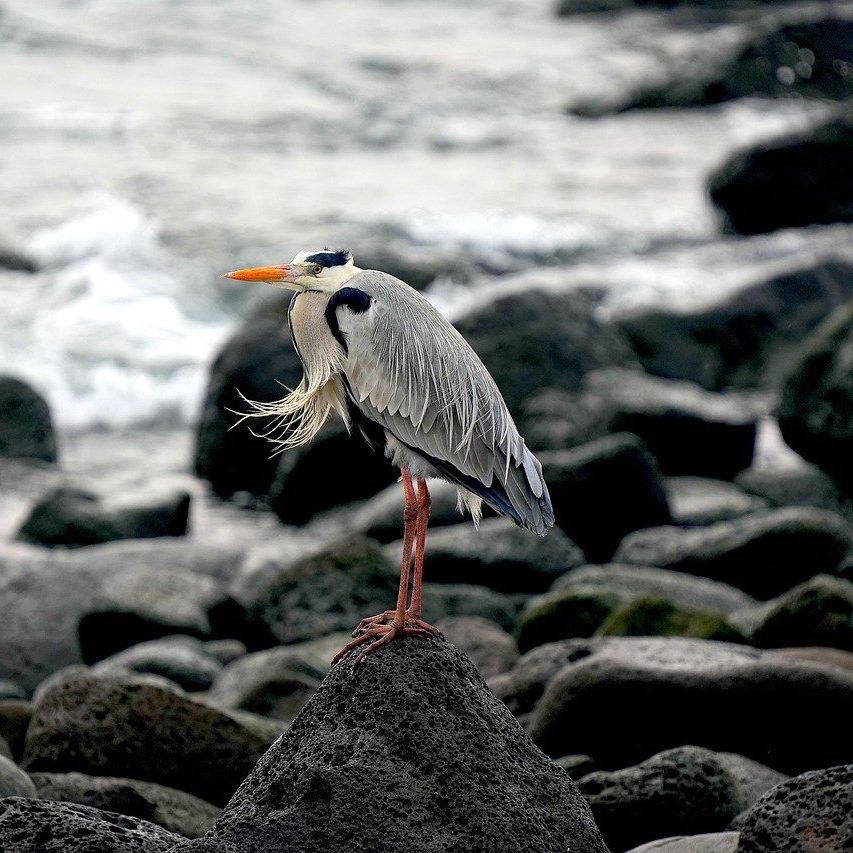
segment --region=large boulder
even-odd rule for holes
[[[131,779],[106,776],[94,776],[73,772],[69,773],[32,773],[31,780],[39,798],[57,802],[74,803],[145,820],[185,837],[192,838],[199,837],[209,830],[220,813],[220,809],[199,798],[178,790],[154,783]]]
[[[94,677],[85,673],[71,672],[66,676],[57,676],[39,692],[28,732],[23,766],[29,771],[67,772],[78,771],[96,775],[125,776],[177,788],[220,806],[225,803],[275,737],[272,728],[262,731],[242,719],[195,701],[178,691],[129,677],[111,676]]]
[[[585,563],[584,554],[560,529],[552,529],[546,537],[540,538],[518,527],[509,519],[496,518],[483,520],[477,530],[470,521],[445,527],[428,534],[423,576],[431,583],[451,582],[484,585],[501,592],[542,592],[562,573]],[[385,551],[389,561],[399,560],[403,545],[399,542],[386,546]]]
[[[629,853],[737,853],[740,835],[736,830],[717,833],[703,833],[699,835],[682,835],[661,839],[646,843],[632,849]]]
[[[853,113],[830,121],[804,133],[769,142],[735,154],[718,168],[709,179],[710,198],[723,212],[728,226],[737,233],[749,235],[763,233],[785,228],[828,223],[853,221],[853,175],[849,167],[853,152]]]
[[[651,373],[663,377],[693,381],[708,389],[771,387],[779,385],[804,338],[836,309],[853,296],[853,264],[831,258],[747,286],[707,307],[684,312],[660,307],[621,317],[614,321],[631,342],[643,367]]]
[[[788,466],[765,465],[753,467],[739,474],[735,481],[738,486],[752,495],[764,500],[772,506],[809,506],[830,510],[853,518],[853,504],[843,496],[837,482],[815,465],[804,462]]]
[[[634,766],[612,771],[596,771],[579,780],[578,787],[590,803],[597,823],[610,849],[615,852],[667,835],[706,833],[726,829],[730,821],[754,803],[769,789],[786,780],[786,776],[740,755],[713,751],[696,746],[684,746],[662,752]]]
[[[699,528],[688,529],[672,527],[651,528],[630,534],[621,543],[614,559],[619,562],[670,569],[707,577],[733,585],[760,599],[770,598],[819,573],[835,574],[853,547],[853,527],[838,515],[823,510],[793,507],[760,513]]]
[[[853,765],[848,764],[802,774],[772,789],[749,810],[740,823],[741,835],[737,853],[765,853],[770,850],[780,853],[840,853],[853,849]]]
[[[243,491],[256,495],[266,495],[274,480],[279,460],[271,456],[272,447],[267,440],[253,435],[250,429],[261,430],[265,421],[253,419],[233,429],[240,417],[232,412],[247,412],[249,407],[244,398],[264,402],[280,399],[286,393],[282,386],[295,387],[301,379],[302,368],[291,342],[287,326],[288,295],[277,293],[258,304],[220,351],[212,364],[198,427],[194,465],[198,475],[208,480],[216,493],[226,497]]]
[[[63,803],[30,798],[13,797],[0,800],[0,848],[6,853],[166,853],[182,840],[181,836],[146,821],[82,805]]]
[[[45,400],[32,388],[21,380],[6,376],[0,376],[0,456],[29,458],[50,462],[57,461],[57,444],[49,407]]]
[[[663,750],[686,743],[744,755],[788,774],[849,761],[853,755],[853,744],[847,735],[850,704],[853,700],[853,674],[837,666],[776,658],[743,646],[679,638],[610,638],[598,640],[572,641],[544,646],[521,659],[510,673],[493,680],[493,688],[512,705],[524,707],[545,683],[544,692],[529,717],[528,730],[535,743],[552,755],[586,752],[604,768],[620,767]],[[540,656],[525,674],[526,658],[539,652]],[[625,708],[631,708],[631,725],[625,724]]]
[[[514,850],[551,851],[571,849],[575,853],[606,853],[588,807],[568,776],[533,746],[504,706],[489,692],[475,667],[447,642],[410,637],[389,645],[353,669],[353,653],[337,665],[291,727],[256,766],[206,838],[180,845],[173,853],[287,853],[298,850],[352,851],[355,838],[359,849],[404,853],[425,853],[429,851]]]
[[[630,434],[620,433],[588,443],[572,450],[550,451],[540,454],[544,474],[550,490],[557,524],[584,552],[592,562],[606,562],[612,557],[620,541],[630,532],[669,523],[671,518],[663,482],[657,464],[640,439]]]
[[[768,509],[768,502],[761,497],[751,494],[736,485],[720,480],[702,477],[681,476],[667,478],[666,485],[667,495],[674,522],[679,526],[691,527],[705,525],[728,520]]]
[[[849,494],[853,497],[853,466],[849,463],[853,449],[853,301],[837,312],[809,338],[784,384],[778,412],[779,424],[786,442],[801,455],[818,465],[838,480]]]
[[[190,495],[181,489],[168,494],[150,495],[147,500],[136,494],[129,498],[125,495],[106,500],[91,491],[65,486],[61,486],[44,495],[33,507],[18,531],[17,537],[23,541],[48,546],[81,547],[117,540],[186,535],[189,516]]]
[[[510,634],[490,620],[474,616],[454,616],[440,619],[436,625],[447,640],[455,646],[474,663],[481,675],[486,679],[510,669],[519,657],[515,642]]]
[[[519,417],[532,390],[554,387],[571,391],[579,390],[583,376],[597,367],[632,364],[635,359],[630,347],[619,330],[602,324],[594,314],[601,297],[600,292],[578,290],[557,293],[535,288],[487,301],[456,321],[455,325],[473,347],[493,376],[511,412]]]
[[[30,777],[9,758],[0,754],[0,798],[11,797],[33,797],[37,796],[35,787]]]

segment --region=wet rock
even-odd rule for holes
[[[849,462],[853,444],[853,301],[847,306],[839,310],[807,340],[797,362],[793,367],[784,384],[778,411],[779,424],[785,440],[793,449],[837,479],[849,496],[853,498],[853,471]]]
[[[847,736],[849,709],[853,696],[853,675],[836,666],[780,660],[743,646],[679,638],[609,638],[548,645],[522,658],[503,682],[492,686],[517,707],[536,703],[526,726],[535,743],[553,756],[586,751],[604,768],[617,767],[671,747],[689,743],[717,750],[736,752],[788,774],[850,761],[853,745]],[[547,685],[538,704],[533,698],[544,681]],[[625,726],[624,708],[631,708],[631,726]],[[540,650],[547,652],[537,660],[526,660]],[[796,721],[797,738],[792,736],[792,721]],[[529,672],[519,675],[532,662]]]
[[[738,393],[718,394],[707,391],[691,382],[667,380],[624,368],[609,368],[592,372],[584,378],[585,395],[594,399],[607,423],[607,431],[632,433],[640,437],[657,460],[662,472],[669,475],[695,475],[729,479],[752,463],[758,416],[765,405],[752,396]]]
[[[49,546],[80,547],[117,540],[186,535],[189,514],[190,496],[187,492],[179,491],[138,503],[139,496],[135,493],[130,504],[124,495],[116,501],[107,501],[88,491],[64,486],[51,491],[35,504],[17,534],[17,538],[31,543]]]
[[[39,694],[28,731],[23,766],[29,771],[67,772],[76,771],[99,775],[127,776],[187,791],[218,806],[224,804],[272,740],[241,719],[193,700],[179,692],[125,676],[96,677],[73,672],[68,678],[57,679]]]
[[[817,263],[749,285],[709,307],[684,313],[660,308],[620,318],[614,321],[631,342],[643,367],[654,375],[693,381],[708,389],[776,387],[787,372],[804,338],[838,307],[853,296],[853,265],[842,260],[824,259]]]
[[[652,841],[632,849],[629,853],[737,853],[740,834],[734,830],[728,832],[700,834],[701,835],[678,836]]]
[[[437,530],[429,534],[424,566],[424,577],[431,583],[451,582],[484,585],[500,592],[534,592],[546,590],[560,574],[585,562],[583,553],[560,529],[552,529],[546,538],[538,537],[518,527],[510,519],[496,518],[482,521],[478,530],[470,521]],[[399,542],[386,546],[385,553],[390,561],[399,560],[403,545]]]
[[[720,166],[709,178],[709,193],[713,202],[724,214],[727,226],[737,233],[749,235],[768,232],[783,228],[838,222],[853,222],[853,177],[848,166],[853,152],[853,115],[833,120],[804,133],[769,142],[736,154]]]
[[[371,449],[357,431],[350,434],[339,419],[330,421],[310,444],[291,450],[279,456],[280,462],[269,493],[270,506],[285,524],[301,525],[323,510],[374,496],[398,478],[400,473],[384,456]]]
[[[769,850],[785,853],[807,853],[818,850],[822,853],[840,853],[853,849],[853,766],[847,765],[809,772],[796,777],[771,790],[751,808],[740,823],[741,835],[738,853],[764,853]]]
[[[630,347],[617,329],[603,325],[595,316],[595,309],[602,296],[599,292],[577,290],[563,293],[554,293],[534,288],[479,305],[476,309],[458,320],[455,325],[473,347],[493,376],[511,412],[520,416],[531,389],[554,387],[570,391],[579,389],[583,375],[598,367],[633,364],[635,359]]]
[[[278,572],[268,574],[265,582],[245,604],[250,629],[259,640],[265,636],[277,643],[293,643],[318,637],[337,631],[350,630],[364,617],[385,611],[395,604],[399,581],[399,569],[383,553],[379,546],[362,537],[343,540],[310,556],[282,563]]]
[[[580,547],[592,562],[605,562],[611,558],[622,538],[632,531],[669,523],[671,518],[664,487],[657,464],[640,439],[632,435],[622,433],[597,440],[572,450],[550,451],[539,454],[553,503],[557,525]]]
[[[819,575],[765,603],[738,612],[733,616],[735,624],[748,633],[753,644],[766,648],[796,646],[824,646],[853,651],[853,582],[837,577]]]
[[[786,780],[786,776],[740,755],[714,752],[700,747],[684,746],[662,752],[634,766],[618,770],[594,772],[582,778],[577,785],[590,804],[597,823],[610,849],[620,851],[665,835],[706,833],[726,829],[731,820],[758,800],[766,791]]]
[[[697,477],[671,477],[666,480],[666,491],[674,522],[680,526],[699,526],[729,520],[767,509],[769,503],[760,497],[748,494],[736,486],[721,480]]]
[[[0,456],[37,459],[47,462],[55,462],[57,458],[56,438],[49,408],[43,397],[27,384],[20,380],[7,376],[0,376],[0,450]]]
[[[37,797],[35,786],[29,776],[10,759],[0,754],[0,798],[9,797]]]
[[[201,691],[209,689],[223,669],[222,664],[204,652],[202,643],[195,638],[178,635],[135,645],[103,660],[94,667],[94,672],[99,675],[121,674],[129,672],[154,674],[170,680],[187,691]]]
[[[588,808],[567,775],[532,746],[508,711],[491,695],[475,667],[448,643],[408,637],[367,658],[359,669],[352,671],[352,656],[337,665],[288,731],[263,758],[239,790],[208,837],[179,846],[173,853],[209,853],[238,850],[242,853],[280,853],[295,850],[351,851],[354,837],[362,849],[419,853],[428,851],[511,850],[560,850],[570,846],[575,853],[604,853],[605,849]]]
[[[188,838],[200,837],[211,828],[222,810],[199,798],[169,787],[139,780],[106,776],[91,776],[75,772],[71,773],[32,773],[32,782],[39,798],[56,802],[74,803],[145,820]]]
[[[147,821],[80,805],[14,797],[0,800],[0,848],[7,853],[104,853],[165,853],[181,841],[181,837]]]
[[[266,422],[261,418],[231,430],[240,417],[231,412],[246,412],[249,407],[241,395],[251,400],[265,402],[280,399],[283,395],[282,385],[294,388],[302,376],[302,367],[291,343],[287,323],[288,295],[277,293],[259,304],[249,315],[215,358],[211,368],[197,433],[194,467],[199,476],[209,481],[214,492],[226,498],[241,490],[254,495],[266,495],[272,485],[279,462],[278,457],[272,458],[269,441],[251,434],[249,427],[261,432]]]
[[[831,512],[808,508],[786,508],[753,515],[700,528],[687,529],[666,527],[644,530],[628,535],[620,545],[614,559],[626,563],[655,566],[703,576],[734,585],[760,599],[769,598],[818,573],[834,573],[853,546],[853,533],[849,524]]]
[[[596,630],[596,636],[634,636],[638,637],[659,636],[690,637],[727,642],[747,642],[745,636],[721,614],[707,611],[680,609],[667,601],[647,597],[637,599],[625,605],[609,615]]]
[[[29,701],[13,699],[0,700],[0,736],[8,745],[12,754],[12,758],[17,761],[22,757],[24,751],[26,732],[32,716],[33,706]]]
[[[463,616],[441,618],[436,624],[447,640],[455,646],[474,663],[483,678],[487,679],[511,668],[519,656],[513,638],[497,624],[481,617]]]

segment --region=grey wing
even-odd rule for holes
[[[383,273],[365,270],[347,283],[371,296],[370,309],[356,312],[340,306],[335,312],[339,330],[347,349],[344,372],[350,402],[372,421],[387,429],[399,442],[421,455],[447,478],[474,493],[500,513],[510,517],[521,526],[543,536],[555,521],[540,463],[525,445],[490,374],[466,341],[430,303],[404,283]]]

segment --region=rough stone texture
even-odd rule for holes
[[[97,677],[77,673],[55,681],[39,694],[27,737],[24,767],[31,771],[69,772],[77,771],[100,775],[128,776],[188,791],[217,805],[224,804],[272,740],[242,720],[188,698],[181,693],[125,677]]]
[[[451,582],[484,585],[501,592],[540,592],[546,590],[557,577],[585,562],[584,554],[560,529],[552,529],[546,537],[538,537],[518,527],[508,518],[485,519],[477,530],[469,521],[443,528],[429,534],[424,566],[424,577],[431,583]],[[390,561],[399,560],[403,545],[399,542],[386,546],[385,553]]]
[[[853,467],[849,463],[853,449],[853,301],[839,310],[807,340],[798,360],[785,381],[778,411],[779,424],[786,442],[800,454],[821,467],[841,483],[849,497],[853,498]]]
[[[605,562],[611,558],[622,538],[632,531],[669,523],[671,518],[664,487],[657,465],[639,438],[629,434],[616,434],[570,450],[540,453],[540,459],[553,502],[557,525],[580,547],[592,562]]]
[[[763,405],[752,396],[740,393],[717,394],[706,390],[691,382],[667,380],[624,368],[606,368],[589,373],[584,380],[584,395],[594,400],[586,404],[601,410],[609,432],[629,432],[640,437],[657,460],[662,472],[668,475],[691,475],[729,479],[752,463],[758,416]]]
[[[853,652],[825,647],[787,647],[779,649],[774,649],[765,653],[764,658],[769,659],[775,659],[810,662],[822,665],[836,666],[853,673]]]
[[[198,691],[207,690],[220,674],[223,668],[221,663],[203,651],[203,644],[195,638],[178,635],[136,645],[103,660],[94,669],[95,674],[120,674],[126,672],[151,673],[168,679],[187,691]]]
[[[51,462],[56,461],[57,455],[56,439],[49,408],[46,402],[37,392],[24,382],[8,376],[0,376],[0,441],[0,456],[30,458]]]
[[[31,778],[38,797],[50,801],[74,803],[145,820],[188,838],[199,837],[207,832],[220,814],[221,809],[182,791],[153,783],[132,779],[104,776],[92,776],[74,772],[70,773],[34,773]]]
[[[853,152],[853,113],[819,126],[805,133],[776,140],[733,155],[709,177],[710,198],[724,213],[727,225],[739,234],[759,234],[785,228],[827,223],[853,221],[853,177],[849,165]]]
[[[714,391],[729,387],[776,387],[784,376],[804,337],[847,300],[853,297],[853,266],[848,262],[829,259],[812,266],[789,272],[746,287],[710,307],[686,312],[677,312],[659,308],[620,318],[615,321],[632,343],[644,368],[655,375],[677,379],[688,379]]]
[[[532,289],[512,294],[478,306],[473,312],[459,319],[455,325],[476,351],[494,378],[511,412],[520,416],[531,389],[555,387],[570,391],[579,389],[583,375],[598,367],[632,364],[635,359],[630,347],[617,329],[604,325],[595,318],[595,309],[601,297],[600,293],[578,290],[562,293],[545,292],[532,285]]]
[[[736,477],[736,485],[778,507],[785,506],[810,506],[830,510],[851,517],[853,513],[850,502],[845,500],[840,491],[838,485],[831,477],[816,466],[805,462],[800,465],[782,468],[772,467],[751,468]]]
[[[37,799],[15,797],[0,800],[0,848],[6,853],[164,853],[183,840],[181,837],[149,822],[81,805],[54,802]]]
[[[17,538],[31,543],[49,546],[82,547],[117,540],[186,535],[189,515],[190,497],[188,492],[178,491],[168,495],[152,496],[147,501],[139,502],[139,495],[135,494],[130,504],[124,496],[119,501],[104,501],[94,493],[76,488],[63,486],[51,491],[36,503],[18,531]]]
[[[626,536],[613,559],[619,562],[656,566],[712,578],[735,586],[758,598],[767,599],[819,573],[835,573],[853,546],[853,527],[838,515],[818,509],[793,507],[756,514],[700,528],[688,529],[664,527],[638,531]]]
[[[278,457],[279,465],[269,493],[270,506],[285,524],[302,525],[318,513],[336,506],[371,497],[399,478],[399,471],[382,455],[371,449],[358,432],[348,433],[341,421],[335,416],[309,444],[288,451]]]
[[[629,853],[736,853],[740,836],[736,831],[672,837],[656,840],[632,849]]]
[[[358,537],[343,540],[308,557],[283,563],[277,573],[268,573],[264,584],[245,603],[250,630],[260,644],[291,643],[314,638],[337,631],[352,629],[364,617],[385,611],[395,604],[399,581],[399,568],[383,555],[379,545]]]
[[[680,638],[609,638],[567,641],[543,646],[521,658],[511,672],[492,680],[492,688],[515,711],[529,715],[527,728],[533,740],[552,756],[586,751],[604,768],[617,767],[674,746],[690,743],[716,750],[737,752],[788,774],[849,761],[853,754],[853,743],[849,737],[849,709],[853,696],[853,674],[838,667],[764,656],[759,651],[742,646]],[[625,722],[625,708],[631,708],[630,726]]]
[[[33,797],[37,796],[35,787],[30,777],[9,758],[0,754],[0,798],[9,797]]]
[[[733,519],[756,512],[768,509],[768,502],[763,498],[748,494],[741,488],[721,480],[706,478],[684,476],[666,478],[666,491],[674,522],[679,526],[700,526]]]
[[[474,663],[483,678],[487,679],[510,669],[518,658],[518,651],[512,637],[493,621],[479,617],[463,616],[441,618],[436,624],[447,640],[455,646]]]
[[[543,853],[570,848],[575,853],[604,853],[605,848],[586,804],[567,775],[532,746],[506,708],[491,695],[474,666],[448,643],[408,637],[368,657],[359,669],[352,671],[352,655],[336,667],[287,732],[263,758],[229,804],[209,837],[179,846],[173,853],[289,853],[296,850],[353,851],[353,839],[358,839],[358,849],[405,853],[522,850]]]
[[[853,651],[853,582],[837,577],[819,575],[765,603],[737,612],[732,620],[747,633],[752,643],[763,648],[798,646],[827,646],[843,650]]]
[[[252,435],[249,426],[261,431],[265,422],[260,418],[253,424],[231,429],[240,417],[231,412],[245,412],[249,408],[240,395],[262,402],[280,399],[283,395],[282,386],[295,387],[302,375],[302,367],[291,343],[287,323],[288,294],[275,293],[259,304],[226,343],[213,362],[198,427],[194,465],[198,475],[208,480],[216,494],[228,497],[241,490],[256,495],[266,495],[272,485],[279,462],[278,457],[271,458],[269,441]]]
[[[13,699],[0,700],[0,736],[8,745],[15,761],[19,761],[23,755],[25,743],[26,732],[32,716],[33,704],[29,701]]]
[[[517,596],[513,597],[496,592],[484,586],[467,584],[434,584],[428,580],[425,585],[424,596],[425,612],[433,622],[447,616],[467,616],[485,618],[507,631],[512,630],[520,604]]]
[[[637,765],[619,770],[594,772],[580,779],[578,786],[590,804],[597,823],[609,847],[614,853],[665,835],[708,833],[725,829],[731,820],[754,803],[769,789],[786,780],[786,776],[742,756],[730,753],[717,753],[700,747],[684,746],[660,753]]]
[[[853,849],[853,764],[801,774],[770,791],[752,807],[740,823],[741,835],[737,853],[764,853],[771,850],[775,853],[840,853]]]

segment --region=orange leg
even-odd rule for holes
[[[418,511],[415,550],[415,568],[412,589],[411,601],[406,614],[407,618],[407,623],[423,630],[434,636],[441,636],[441,631],[421,619],[422,609],[423,575],[426,533],[430,517],[431,499],[426,481],[420,478],[417,483],[418,487],[417,504]]]

